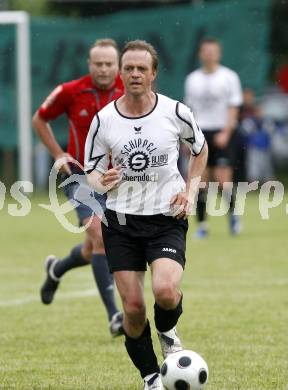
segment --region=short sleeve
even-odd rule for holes
[[[94,170],[104,173],[107,171],[109,164],[109,153],[110,151],[105,141],[105,136],[104,125],[100,121],[98,114],[96,114],[93,119],[91,123],[89,131],[87,136],[85,145],[85,149],[84,170],[88,173]]]
[[[237,107],[241,106],[243,102],[242,89],[240,80],[238,76],[235,72],[234,72],[229,75],[229,92],[228,103],[230,106]]]
[[[196,156],[201,152],[205,143],[205,138],[201,130],[197,124],[194,118],[193,114],[188,107],[183,104],[178,102],[176,106],[176,114],[179,119],[180,129],[180,140],[188,146],[191,151],[192,155]]]
[[[71,99],[71,94],[64,84],[57,86],[48,96],[39,108],[38,112],[41,118],[46,121],[52,120],[64,113],[68,110],[69,103]]]

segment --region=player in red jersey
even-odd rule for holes
[[[122,95],[123,91],[123,86],[118,73],[118,50],[116,42],[110,39],[100,39],[90,48],[88,62],[89,74],[78,79],[57,86],[40,107],[33,117],[32,122],[38,136],[56,161],[64,157],[71,156],[83,166],[84,151],[86,137],[92,120],[95,114],[108,103]],[[72,174],[84,175],[84,173],[78,166],[67,163],[60,166],[63,177],[69,184],[64,187],[64,191],[69,200],[77,202],[76,210],[80,225],[86,225],[92,216],[90,225],[86,230],[84,242],[73,248],[70,254],[62,260],[53,255],[49,255],[45,260],[46,279],[41,288],[41,299],[44,304],[48,304],[52,302],[62,276],[71,269],[89,264],[91,261],[94,276],[102,299],[107,311],[110,331],[113,337],[122,334],[122,315],[117,308],[115,303],[113,279],[109,272],[103,244],[100,219],[105,208],[106,196],[93,193],[99,209],[91,208],[83,198],[89,199],[92,190],[85,185],[78,182],[66,180]],[[63,150],[56,140],[49,122],[65,113],[69,122],[69,136],[67,152]]]

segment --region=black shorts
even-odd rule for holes
[[[153,261],[159,258],[169,258],[175,260],[184,268],[185,263],[186,235],[188,228],[188,224],[187,220],[178,220],[172,217],[161,214],[155,215],[143,216],[124,214],[120,214],[106,208],[105,217],[102,221],[102,229],[104,244],[110,270],[112,272],[123,270],[138,271],[145,271],[147,263],[150,265]]]
[[[230,145],[224,148],[218,148],[214,143],[214,139],[216,134],[217,134],[222,130],[203,130],[203,133],[206,139],[209,151],[208,158],[207,166],[209,167],[222,166],[230,166],[232,165],[231,154],[231,149]]]

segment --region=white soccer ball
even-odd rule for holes
[[[184,350],[170,354],[164,361],[161,367],[161,379],[165,390],[202,390],[208,381],[208,368],[207,364],[201,356],[195,352],[188,350]]]

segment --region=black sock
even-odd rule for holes
[[[68,271],[72,269],[90,264],[90,262],[85,259],[82,255],[81,251],[82,247],[82,243],[72,249],[70,255],[61,260],[57,262],[53,270],[56,277],[59,278]]]
[[[148,320],[146,326],[142,334],[139,338],[135,339],[125,335],[126,339],[125,344],[128,354],[133,363],[140,372],[142,378],[155,372],[159,372],[159,367],[155,353],[153,347],[149,322]]]
[[[229,211],[232,215],[234,213],[235,207],[235,197],[236,199],[235,193],[233,190],[232,193],[230,203]]]
[[[204,222],[206,219],[206,204],[207,194],[206,190],[200,189],[199,190],[197,204],[196,212],[197,216],[197,219],[199,223]]]
[[[234,187],[233,187],[231,192],[231,189],[227,190],[223,189],[222,191],[223,191],[222,195],[226,201],[229,205],[229,213],[232,214],[234,213],[235,205],[235,201],[236,197],[235,194]]]
[[[112,276],[109,271],[107,259],[105,255],[93,254],[92,261],[92,268],[95,280],[101,297],[104,304],[106,308],[109,320],[110,321],[112,317],[118,310],[116,306],[114,292],[114,280]]]
[[[182,313],[182,302],[183,296],[181,296],[181,298],[178,304],[175,308],[171,310],[167,310],[163,309],[155,302],[154,307],[154,317],[156,328],[159,332],[164,332],[168,331],[173,328],[177,324],[178,320]]]

